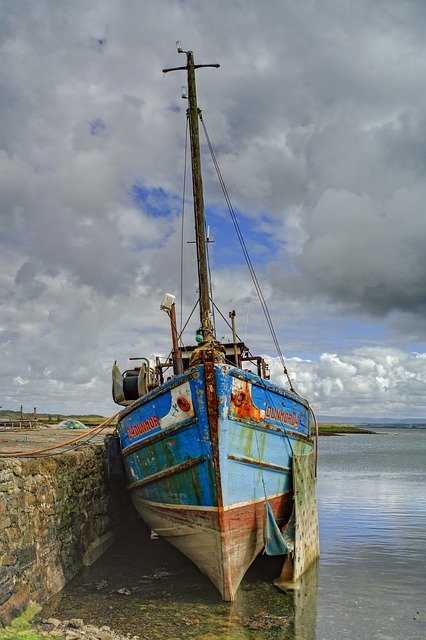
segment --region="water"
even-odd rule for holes
[[[318,493],[321,528],[321,574],[318,603],[317,638],[375,638],[379,640],[426,637],[424,597],[425,592],[426,508],[425,473],[426,430],[400,430],[392,429],[375,436],[353,436],[321,440],[321,474]]]
[[[319,568],[315,566],[298,592],[282,592],[273,585],[273,580],[280,572],[279,559],[262,557],[250,569],[241,585],[236,603],[223,603],[209,581],[188,561],[163,541],[149,539],[139,523],[134,532],[104,555],[96,564],[80,573],[63,591],[48,602],[41,615],[63,618],[79,617],[98,626],[106,624],[119,631],[157,639],[192,638],[199,640],[257,638],[292,640],[399,640],[403,638],[414,640],[426,637],[425,611],[426,489],[425,484],[426,430],[380,429],[379,435],[356,435],[320,438],[319,449],[320,455],[318,493],[321,552]]]

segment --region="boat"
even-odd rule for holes
[[[261,551],[286,557],[284,577],[291,582],[313,563],[319,553],[315,499],[315,421],[310,404],[291,388],[285,389],[269,380],[269,367],[263,357],[253,355],[235,333],[235,311],[229,313],[232,323],[232,341],[222,343],[215,335],[212,311],[199,142],[199,116],[195,79],[196,68],[220,66],[195,64],[193,51],[183,51],[179,45],[178,52],[186,55],[186,65],[162,71],[186,70],[188,85],[188,116],[191,147],[192,175],[199,295],[200,326],[193,346],[185,347],[180,344],[176,321],[175,296],[166,293],[160,306],[170,317],[172,350],[170,356],[163,361],[158,357],[154,366],[146,357],[136,366],[122,373],[115,362],[112,371],[114,401],[124,406],[118,417],[117,431],[128,491],[139,514],[152,531],[163,537],[194,562],[216,587],[225,601],[234,601],[242,577]],[[174,373],[165,378],[167,368]]]

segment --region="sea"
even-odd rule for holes
[[[234,603],[224,603],[210,583],[190,562],[161,539],[153,539],[141,521],[135,519],[127,534],[93,565],[85,569],[45,605],[40,617],[82,618],[85,622],[150,639],[169,640],[188,638],[199,640],[281,639],[288,640],[425,640],[426,629],[426,428],[373,427],[375,434],[327,436],[319,438],[318,498],[321,556],[319,561],[306,575],[296,590],[283,591],[273,584],[281,569],[282,559],[260,556],[246,574]]]

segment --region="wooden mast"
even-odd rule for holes
[[[183,51],[179,44],[178,52],[187,54],[187,65],[183,67],[163,69],[164,74],[171,71],[187,70],[189,108],[187,112],[189,125],[191,149],[192,175],[197,256],[197,261],[200,307],[200,321],[204,338],[213,333],[212,317],[209,290],[210,292],[208,270],[207,244],[202,179],[198,120],[200,111],[197,104],[195,69],[203,67],[219,67],[219,64],[195,65],[192,51]]]

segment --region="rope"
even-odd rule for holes
[[[209,289],[209,297],[213,307],[212,310],[212,322],[213,326],[214,334],[216,334],[216,325],[215,310],[215,306],[213,300],[212,278],[211,275],[211,267],[209,251],[209,240],[207,236],[206,248],[207,262],[208,269]]]
[[[21,457],[36,457],[47,452],[49,452],[55,449],[60,449],[76,443],[84,438],[88,440],[101,431],[117,417],[120,412],[118,412],[99,425],[84,433],[72,439],[62,443],[53,445],[33,452],[16,451],[0,453],[0,458]],[[63,452],[58,451],[52,455],[56,455]],[[94,434],[88,438],[87,438],[90,434]],[[79,446],[85,442],[83,441]]]
[[[264,496],[265,504],[267,504],[267,495],[265,482],[264,480],[263,469],[261,466],[260,468],[262,485],[263,487]],[[260,451],[258,439],[258,433],[259,432],[255,431],[255,437],[257,449],[258,456],[258,460],[261,460],[261,456]]]
[[[286,366],[284,359],[272,321],[265,297],[264,296],[258,280],[240,229],[239,224],[223,179],[218,162],[213,149],[203,118],[200,112],[200,119],[216,172],[229,210],[234,227],[254,285],[263,311],[274,343],[282,365],[284,373],[287,378],[289,384],[290,390],[296,393]]]

